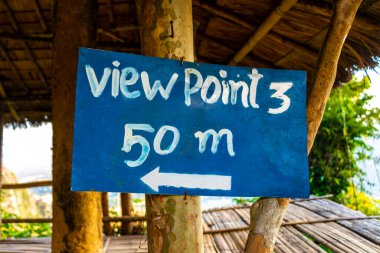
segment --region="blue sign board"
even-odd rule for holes
[[[113,52],[81,48],[79,54],[77,80],[72,171],[72,190],[81,191],[133,192],[137,193],[230,196],[305,197],[309,196],[306,117],[306,72],[300,71],[261,69],[186,62]]]

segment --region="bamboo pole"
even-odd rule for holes
[[[5,218],[7,219],[3,219],[3,223],[50,223],[54,220],[51,218]],[[129,222],[138,221],[145,221],[147,217],[143,216],[123,216],[121,217],[103,217],[102,221],[107,222],[121,222],[125,221]]]
[[[161,252],[175,253],[184,252],[194,253],[203,252],[202,219],[200,204],[200,197],[190,196],[146,195],[146,209],[148,233],[148,247],[150,253]],[[141,1],[141,22],[142,54],[147,55],[175,59],[179,59],[182,57],[187,61],[194,61],[192,11],[192,4],[191,0],[176,1],[166,0],[148,1]],[[171,20],[172,24],[173,30],[171,28]]]
[[[310,153],[315,137],[322,119],[325,106],[335,80],[338,62],[343,45],[351,27],[360,4],[362,0],[336,0],[336,7],[334,11],[328,32],[319,55],[317,66],[313,81],[308,93],[307,110],[308,142],[308,153]],[[274,247],[275,239],[290,199],[283,199],[263,198],[254,203],[251,208],[251,220],[250,229],[245,249],[245,253],[263,253],[272,252]]]
[[[230,61],[228,65],[235,65],[239,63],[253,48],[260,40],[266,36],[269,31],[270,31],[285,14],[287,11],[297,3],[297,0],[282,0],[279,6],[275,8],[265,20],[257,29],[254,33],[251,38],[249,38],[245,45],[238,51]]]
[[[34,187],[51,186],[52,184],[52,180],[41,180],[39,181],[23,183],[4,184],[3,185],[2,189],[6,190],[7,189],[21,189]]]
[[[63,1],[55,0],[54,4],[55,14],[55,25],[53,61],[53,83],[52,88],[53,136],[53,223],[52,252],[98,253],[103,252],[101,213],[101,193],[71,192],[70,187],[74,114],[76,79],[78,52],[78,47],[95,45],[96,19],[95,20],[96,4],[93,0],[71,0]]]
[[[120,194],[121,206],[121,210],[122,216],[132,216],[133,212],[132,198],[130,193],[122,193]],[[121,230],[122,235],[127,235],[132,233],[132,227],[130,222],[125,222],[127,221],[123,222],[122,221]]]

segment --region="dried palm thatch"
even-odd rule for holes
[[[333,0],[308,0],[292,1],[288,11],[278,8],[280,0],[260,0],[256,1],[242,0],[193,0],[193,10],[196,57],[197,61],[221,64],[233,63],[237,65],[261,68],[300,69],[308,71],[308,80],[311,80],[317,61],[319,50],[327,31],[334,7]],[[51,95],[52,59],[54,39],[53,12],[53,0],[2,0],[0,4],[0,98],[2,98],[5,123],[20,127],[28,121],[33,125],[51,121]],[[348,81],[351,77],[353,71],[377,67],[380,51],[380,0],[364,0],[360,8],[352,28],[343,48],[339,63],[336,83]],[[135,1],[125,0],[98,0],[97,48],[140,54],[140,42],[139,23]],[[271,23],[266,32],[262,33],[262,25],[272,13],[277,19],[278,23]],[[255,32],[259,33],[253,47],[245,49],[244,45]],[[237,62],[231,61],[239,51],[244,51]]]

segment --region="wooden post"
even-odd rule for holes
[[[131,216],[133,215],[133,211],[132,198],[130,193],[122,193],[120,194],[121,206],[121,210],[122,216]],[[132,233],[132,224],[129,222],[124,221],[123,223],[122,221],[121,232],[123,235],[127,235]]]
[[[103,192],[101,196],[102,209],[103,217],[104,218],[108,218],[109,216],[109,211],[108,198],[108,194],[107,192]],[[103,220],[103,231],[105,235],[111,235],[113,234],[110,222],[106,221]]]
[[[189,196],[146,195],[146,209],[148,232],[148,247],[150,253],[159,252],[171,252],[173,253],[186,252],[192,253],[203,252],[203,240],[201,223],[202,219],[199,197]],[[193,35],[192,12],[192,4],[191,0],[176,1],[166,0],[148,0],[146,1],[141,1],[141,23],[142,53],[146,55],[154,56],[172,59],[179,59],[183,57],[186,61],[194,61]]]
[[[78,46],[91,46],[95,41],[96,22],[95,17],[95,2],[91,0],[67,0],[63,1],[55,0],[54,4],[55,14],[55,37],[53,59],[52,106],[53,115],[53,225],[52,252],[63,252],[90,253],[103,252],[101,209],[101,193],[74,192],[70,191],[74,114],[76,79],[78,52]]]
[[[348,34],[360,4],[362,0],[335,0],[336,5],[329,29],[320,53],[316,70],[313,81],[308,93],[307,112],[308,140],[308,152],[310,152],[323,115],[324,109],[334,83],[340,54],[345,40]],[[245,253],[265,253],[272,252],[274,247],[275,239],[290,199],[285,199],[263,198],[253,204],[251,208],[251,221],[248,238],[245,249]]]

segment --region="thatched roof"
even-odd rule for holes
[[[303,252],[314,253],[323,253],[329,249],[335,252],[347,253],[356,252],[376,253],[380,252],[380,221],[367,217],[360,212],[352,210],[326,199],[316,199],[297,202],[293,201],[289,206],[282,226],[277,237],[274,252],[279,253],[299,253]],[[250,221],[249,206],[237,206],[203,211],[204,253],[236,253],[243,252],[248,233],[248,225]],[[131,236],[105,237],[104,249],[105,253],[128,252],[139,252],[144,253],[148,252],[147,240],[145,235],[129,235]],[[51,238],[37,238],[39,239],[13,240],[0,240],[0,252],[50,252]]]
[[[5,103],[5,123],[21,123],[26,119],[34,123],[51,120],[51,103],[52,55],[54,29],[53,24],[53,0],[5,0],[0,2],[0,96]],[[308,79],[310,80],[316,65],[319,50],[327,31],[333,8],[333,0],[304,0],[294,5],[271,30],[238,65],[262,68],[299,69],[308,71]],[[281,1],[275,0],[227,0],[205,1],[195,0],[193,9],[196,57],[197,61],[221,64],[227,64],[266,18]],[[350,79],[352,71],[365,68],[373,68],[378,64],[376,60],[380,55],[380,0],[364,0],[343,49],[339,64],[337,80],[343,82]],[[97,48],[135,53],[140,53],[139,29],[135,1],[127,0],[98,0],[98,17]]]

